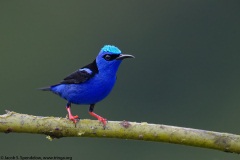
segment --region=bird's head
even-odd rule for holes
[[[120,49],[112,45],[105,45],[100,51],[96,59],[96,61],[98,68],[100,72],[103,71],[109,71],[115,73],[117,72],[117,70],[123,59],[130,58],[134,58],[134,56],[127,54],[122,54]]]

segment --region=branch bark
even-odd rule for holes
[[[10,111],[6,111],[6,114],[0,116],[0,132],[8,133],[12,132],[21,133],[44,134],[48,136],[46,137],[51,140],[55,138],[68,137],[87,137],[110,138],[128,139],[172,143],[186,145],[219,150],[227,152],[240,153],[240,136],[232,134],[209,131],[165,125],[157,124],[149,124],[145,122],[140,123],[124,121],[109,121],[104,129],[104,126],[96,120],[81,119],[75,126],[72,122],[65,118],[55,117],[45,117],[22,114]]]

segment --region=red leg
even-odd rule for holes
[[[68,117],[69,119],[70,120],[74,122],[76,124],[79,118],[77,115],[75,116],[72,115],[71,111],[70,107],[71,109],[71,105],[69,102],[66,107],[68,113]]]
[[[104,126],[106,126],[107,121],[108,120],[100,116],[93,112],[94,108],[94,104],[91,104],[89,110],[89,114],[94,117],[98,119],[101,123],[103,123]]]

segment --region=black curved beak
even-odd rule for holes
[[[136,58],[132,55],[126,54],[121,54],[115,59],[118,60],[122,60],[126,58]]]

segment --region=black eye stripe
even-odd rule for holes
[[[108,61],[111,61],[117,58],[118,56],[119,58],[119,54],[107,54],[103,56],[104,59]]]

